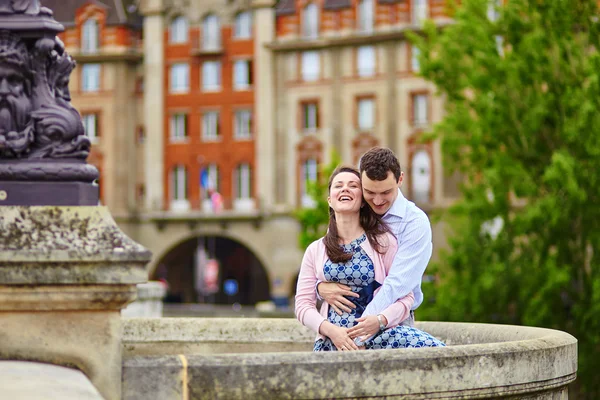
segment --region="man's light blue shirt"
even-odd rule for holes
[[[398,188],[398,196],[387,213],[381,217],[388,226],[398,241],[398,249],[388,275],[384,281],[382,287],[366,308],[363,316],[379,314],[389,306],[412,291],[416,300],[412,308],[414,311],[423,302],[423,294],[421,288],[422,277],[432,255],[432,234],[430,222],[428,216],[412,202],[407,200]]]

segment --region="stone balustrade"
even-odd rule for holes
[[[496,399],[509,397],[516,399],[568,399],[567,385],[576,378],[577,362],[577,340],[570,335],[559,331],[532,327],[463,323],[417,322],[418,327],[445,341],[449,347],[355,352],[315,353],[311,352],[314,334],[292,319],[236,319],[216,318],[196,319],[174,318],[152,319],[132,318],[124,323],[123,400],[149,399],[266,399],[385,398],[396,397],[406,399]]]

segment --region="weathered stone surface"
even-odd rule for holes
[[[125,360],[123,367],[123,399],[134,400],[159,399],[164,400],[170,400],[187,399],[187,382],[185,358],[177,356],[166,356],[147,359],[143,358],[136,358]]]
[[[182,364],[182,376],[186,376],[190,399],[287,399],[362,398],[449,399],[493,398],[567,399],[566,385],[575,379],[577,367],[577,341],[572,336],[560,331],[529,327],[479,324],[416,322],[418,327],[447,342],[449,346],[444,348],[406,349],[378,351],[316,353],[310,352],[315,335],[291,319],[131,319],[124,323],[124,346],[128,359],[125,364],[147,378],[161,370],[157,365],[169,354],[174,355],[183,350],[193,350],[193,353],[176,356],[186,360],[187,368]],[[237,354],[215,354],[215,349],[228,353],[227,347],[234,348]],[[141,384],[134,381],[125,383],[131,388]],[[272,352],[273,345],[284,353]],[[299,346],[308,351],[295,351]],[[152,365],[152,369],[146,369],[143,365]],[[160,398],[149,396],[148,400]],[[132,372],[123,379],[133,376]]]
[[[48,364],[17,361],[0,361],[0,398],[4,399],[19,400],[45,399],[76,400],[102,400],[102,397],[84,374],[79,370]]]
[[[122,317],[130,318],[133,317],[162,317],[163,313],[163,300],[167,292],[166,284],[156,281],[144,283],[137,285],[137,299],[121,311]]]
[[[0,312],[0,360],[13,360],[36,361],[77,368],[87,375],[92,382],[107,400],[118,399],[120,394],[121,372],[122,365],[121,354],[121,339],[122,331],[120,313],[115,310],[110,311],[36,311]]]
[[[10,285],[95,283],[104,284],[135,284],[147,281],[146,263],[151,259],[151,253],[146,249],[129,238],[119,229],[106,207],[20,207],[3,206],[0,215],[0,284]]]

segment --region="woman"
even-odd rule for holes
[[[361,314],[387,275],[397,248],[396,240],[379,218],[363,201],[359,171],[350,167],[340,167],[335,170],[329,180],[329,224],[326,236],[312,243],[306,250],[298,279],[295,303],[296,316],[301,323],[318,333],[313,351],[375,349],[412,347],[422,347],[445,346],[441,342],[425,332],[398,324],[408,317],[414,300],[412,293],[400,299],[378,315],[361,318]],[[348,285],[358,296],[351,299],[358,307],[339,315],[324,302],[319,313],[316,307],[317,300],[315,286],[318,281],[332,281]],[[366,321],[361,331],[348,330],[361,321]],[[360,333],[360,347],[354,340]]]

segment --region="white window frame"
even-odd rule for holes
[[[315,207],[315,202],[313,198],[309,195],[308,191],[308,187],[311,182],[315,182],[318,178],[318,162],[316,158],[308,158],[303,161],[301,167],[301,205],[307,208],[311,208]]]
[[[205,61],[202,65],[202,90],[206,92],[217,91],[221,90],[222,76],[222,66],[220,61]]]
[[[207,142],[210,141],[216,141],[220,140],[221,135],[220,130],[220,115],[219,111],[213,110],[207,110],[202,113],[202,140]]]
[[[240,200],[243,199],[252,199],[251,176],[251,169],[249,163],[241,163],[236,167],[235,172],[235,186],[234,188],[235,198]]]
[[[252,139],[252,109],[237,109],[234,114],[234,138],[239,140]]]
[[[311,82],[319,80],[320,76],[320,53],[317,51],[306,51],[301,53],[302,61],[301,72],[302,80],[306,82]]]
[[[423,127],[429,124],[429,94],[414,94],[413,97],[413,125],[416,127]]]
[[[170,178],[170,206],[172,211],[186,211],[189,209],[188,190],[188,178],[187,169],[184,165],[178,164],[171,169]]]
[[[374,46],[360,46],[357,50],[357,70],[358,76],[363,77],[370,77],[375,75],[376,71],[376,50]]]
[[[99,140],[98,123],[98,115],[95,113],[82,113],[81,117],[84,128],[85,135],[86,135],[92,144],[96,144]]]
[[[82,92],[98,92],[100,89],[101,64],[83,64],[82,69]]]
[[[303,133],[314,133],[318,130],[319,102],[303,102],[302,105],[302,125]]]
[[[84,53],[94,53],[98,51],[99,47],[99,28],[98,21],[94,18],[88,18],[82,25],[81,51]]]
[[[252,71],[251,64],[251,60],[246,59],[242,60],[234,60],[233,77],[233,85],[235,90],[247,90],[251,87],[252,83],[252,79],[251,75]]]
[[[419,203],[429,203],[431,199],[432,183],[433,162],[429,153],[426,150],[422,149],[414,153],[411,162],[411,176],[410,176],[412,200]],[[421,170],[425,168],[427,170],[425,174],[421,174]],[[415,164],[419,161],[419,165]]]
[[[412,23],[416,25],[420,25],[428,18],[429,12],[429,7],[428,0],[412,0]]]
[[[252,15],[250,11],[242,11],[235,16],[235,23],[234,38],[239,39],[250,39],[252,36]]]
[[[175,113],[170,115],[170,133],[169,138],[171,143],[181,142],[186,141],[188,137],[187,122],[188,115],[184,113]]]
[[[415,73],[419,73],[420,71],[420,64],[419,60],[420,50],[419,48],[413,45],[411,45],[411,71]]]
[[[304,8],[302,16],[302,34],[305,39],[314,39],[318,38],[319,34],[319,10],[318,5],[314,3],[310,3]]]
[[[171,21],[170,28],[169,43],[176,44],[184,43],[188,42],[189,38],[189,26],[187,18],[184,16],[178,16]]]
[[[375,98],[360,98],[357,103],[357,123],[359,132],[373,131],[375,124]]]
[[[361,33],[372,33],[374,30],[374,0],[360,0],[358,4],[358,28]]]
[[[169,93],[186,93],[189,91],[190,73],[190,68],[189,64],[185,63],[175,63],[170,66],[170,78]]]
[[[209,14],[204,17],[202,23],[202,46],[203,50],[209,51],[220,50],[221,46],[221,27],[220,20],[218,16],[214,14]]]

